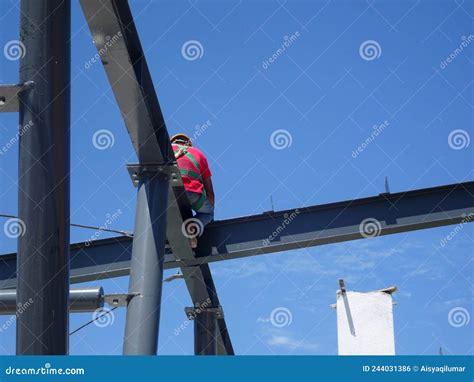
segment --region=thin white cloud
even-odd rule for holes
[[[451,299],[438,301],[433,303],[433,307],[436,311],[440,312],[444,312],[450,309],[451,308],[459,306],[464,307],[469,307],[473,302],[473,297],[470,295],[465,295],[467,296],[463,296]]]
[[[286,348],[290,350],[314,350],[319,348],[319,344],[310,342],[305,339],[299,340],[290,335],[273,335],[267,339],[267,346],[277,347],[281,347]]]
[[[347,270],[356,273],[364,274],[382,260],[395,256],[400,256],[421,247],[412,241],[406,242],[396,247],[392,247],[384,241],[384,237],[367,240],[360,240],[348,243],[343,243],[322,247],[315,254],[314,249],[293,250],[285,252],[284,254],[266,255],[234,261],[218,263],[213,266],[213,273],[218,277],[222,276],[226,278],[240,279],[257,276],[261,277],[265,276],[272,277],[275,273],[283,270],[287,274],[293,273],[300,274],[312,274],[330,276],[336,276]],[[331,261],[331,267],[326,263]]]

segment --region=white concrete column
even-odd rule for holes
[[[395,349],[393,311],[393,306],[392,293],[396,291],[395,287],[383,290],[364,293],[349,291],[344,293],[340,291],[337,292],[337,301],[336,305],[337,315],[338,351],[339,355],[395,355]]]

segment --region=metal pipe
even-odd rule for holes
[[[19,355],[63,355],[68,353],[68,323],[69,266],[70,162],[70,31],[71,13],[69,0],[21,0],[20,37],[24,50],[20,64],[20,83],[32,81],[33,85],[19,93],[19,114],[20,126],[30,126],[20,135],[19,152],[19,216],[17,278],[18,305],[32,304],[26,309],[18,312],[16,335],[17,347],[15,352]]]
[[[81,312],[92,312],[104,306],[104,292],[102,287],[96,287],[98,288],[76,289],[70,291],[69,298],[69,306],[70,312],[80,313]],[[31,303],[27,302],[19,308],[17,305],[16,300],[17,294],[15,289],[10,289],[6,290],[0,290],[0,315],[10,315],[14,314],[21,309],[21,313],[28,308],[32,302]]]
[[[166,223],[169,181],[166,175],[158,172],[144,172],[141,176],[138,192],[130,274],[129,285],[129,294],[134,295],[128,303],[127,311],[123,355],[155,355],[157,351],[162,288],[164,255],[166,235]]]
[[[217,355],[217,322],[216,313],[212,310],[205,309],[196,314],[194,321],[194,349],[195,355]]]
[[[82,289],[70,290],[69,297],[69,308],[71,312],[91,312],[104,306],[104,292],[102,287],[98,287],[96,288],[86,288]]]

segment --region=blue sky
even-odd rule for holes
[[[384,191],[384,180],[387,175],[393,192],[473,180],[472,122],[473,92],[472,3],[460,1],[142,1],[130,2],[169,132],[201,133],[194,142],[209,157],[217,199],[216,219],[255,214],[271,209],[270,196],[277,210],[375,195]],[[236,354],[337,354],[336,313],[328,306],[334,302],[338,279],[343,277],[349,290],[368,291],[397,285],[395,310],[396,354],[438,354],[440,346],[445,354],[473,354],[472,322],[457,328],[448,323],[449,312],[461,308],[473,313],[473,225],[464,225],[446,247],[439,244],[455,227],[447,227],[219,263],[211,265]],[[101,63],[87,64],[97,52],[77,1],[73,1],[72,40],[72,99],[71,222],[102,226],[108,216],[121,211],[111,228],[132,231],[136,191],[132,186],[125,165],[137,161]],[[193,354],[193,331],[190,324],[176,336],[174,330],[186,322],[183,308],[191,304],[183,281],[179,280],[164,284],[159,350],[161,354]],[[70,337],[70,354],[121,354],[125,311],[115,309],[113,322],[104,328],[91,325]],[[17,214],[17,144],[0,155],[0,213]],[[1,0],[1,47],[18,38],[18,2]],[[18,60],[1,55],[0,83],[18,82]],[[0,118],[0,144],[5,144],[17,133],[17,114],[3,114]],[[269,322],[270,313],[281,306],[291,311],[291,324],[279,329]],[[128,291],[127,277],[85,284],[103,286],[108,294]],[[14,327],[0,333],[0,354],[14,354]],[[101,151],[93,143],[94,133],[106,128],[114,142]],[[16,251],[16,241],[1,233],[1,254]],[[72,242],[87,240],[95,232],[71,228]],[[188,41],[198,41],[198,57],[186,56],[182,49]],[[383,131],[355,156],[353,152],[383,123]],[[91,318],[91,314],[73,314],[70,325],[72,330]],[[284,129],[283,149],[275,149],[272,133]],[[10,319],[2,316],[0,325]]]

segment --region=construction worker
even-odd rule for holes
[[[206,158],[201,151],[192,146],[192,140],[185,134],[181,133],[173,136],[171,139],[172,146],[180,171],[187,197],[193,209],[196,213],[194,218],[200,220],[201,227],[194,227],[195,234],[189,236],[192,249],[197,247],[197,237],[201,235],[204,227],[214,219],[214,207],[215,197],[211,177],[211,172]]]

